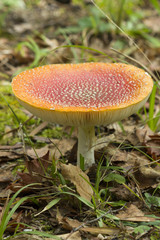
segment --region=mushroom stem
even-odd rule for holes
[[[84,158],[84,165],[85,169],[86,169],[91,166],[95,163],[94,151],[95,139],[95,131],[94,126],[88,126],[86,127],[79,127],[78,130],[78,146],[77,161],[77,165],[80,166],[80,156],[83,156]]]

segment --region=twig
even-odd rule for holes
[[[125,206],[127,204],[124,204],[120,209],[114,210],[113,211],[110,209],[104,214],[97,218],[86,222],[81,224],[81,225],[75,228],[73,228],[69,235],[64,239],[66,240],[74,233],[80,229],[85,227],[86,225],[96,222],[100,219],[104,217],[109,213],[112,212],[116,212],[122,210]]]

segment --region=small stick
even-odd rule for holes
[[[104,217],[109,213],[111,212],[111,209],[109,210],[104,214],[97,218],[86,222],[81,224],[81,225],[75,228],[73,228],[69,235],[64,239],[66,240],[74,233],[80,229],[85,227],[85,225],[90,224],[96,222],[100,219]],[[113,210],[112,212],[116,212],[122,210],[125,206],[127,204],[124,204],[121,208],[117,210]]]

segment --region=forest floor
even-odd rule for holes
[[[0,239],[72,239],[77,240],[90,239],[95,240],[108,239],[112,240],[135,239],[142,239],[147,240],[160,239],[160,183],[160,90],[159,85],[160,63],[160,10],[147,3],[142,4],[130,6],[130,12],[125,17],[125,9],[119,25],[123,28],[125,32],[118,30],[96,6],[90,1],[74,1],[65,5],[55,0],[24,1],[16,0],[17,6],[0,3],[0,103],[0,193]],[[76,166],[77,140],[77,129],[73,127],[65,127],[44,122],[34,116],[22,107],[17,101],[12,91],[11,84],[12,78],[23,70],[46,64],[89,62],[126,62],[143,68],[151,74],[156,84],[150,99],[139,112],[120,122],[112,124],[106,127],[96,127],[97,145],[95,149],[96,164],[85,172]],[[116,16],[117,10],[111,16]]]

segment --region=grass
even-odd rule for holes
[[[27,41],[20,42],[22,43],[17,44],[15,51],[21,55],[23,58],[24,54],[24,47],[26,47],[32,52],[34,56],[34,60],[33,61],[29,66],[28,68],[32,68],[37,67],[39,66],[42,59],[46,59],[45,58],[50,52],[51,51],[46,48],[40,48],[33,38],[29,36]],[[22,69],[21,70],[22,72]]]
[[[122,224],[119,218],[114,215],[120,209],[125,208],[126,202],[124,201],[106,201],[109,191],[110,187],[107,185],[106,187],[107,193],[102,192],[101,184],[108,183],[112,181],[121,186],[122,184],[127,187],[125,178],[121,175],[122,173],[122,169],[115,168],[117,173],[112,172],[108,175],[102,177],[102,167],[107,173],[110,168],[113,172],[114,166],[110,166],[106,161],[106,167],[102,166],[102,162],[100,162],[97,169],[96,181],[94,187],[92,184],[91,186],[94,192],[94,194],[92,198],[92,202],[90,202],[85,199],[77,194],[73,190],[70,190],[70,184],[62,181],[63,185],[59,186],[58,191],[47,195],[53,200],[48,202],[45,207],[34,216],[35,217],[47,211],[57,204],[62,200],[61,207],[64,200],[73,204],[73,198],[77,199],[82,205],[76,214],[80,213],[83,205],[87,207],[88,214],[94,216],[94,220],[85,221],[82,227],[93,222],[97,223],[101,229],[104,223],[108,226],[105,227],[115,227],[115,229],[120,228],[121,224]],[[18,196],[25,188],[37,186],[37,182],[23,187],[14,194],[10,199],[8,198],[3,211],[0,228],[0,239],[3,239],[4,234],[9,227],[16,224],[16,221],[11,221],[14,213],[19,207],[23,203],[34,198],[38,200],[44,195],[35,194],[30,196],[22,197],[17,201]],[[127,221],[123,222],[124,227],[128,227],[132,228],[133,235],[135,236],[142,233],[151,231],[154,224],[154,231],[152,235],[154,236],[159,229],[160,225],[160,219],[153,214],[149,216],[155,219],[155,221],[143,222],[131,222]],[[18,230],[22,225],[27,229],[33,230],[28,232],[26,230],[24,234],[32,234],[47,238],[60,239],[59,237],[53,234],[51,230],[47,232],[41,231],[41,232],[34,229],[30,226],[22,222],[19,224],[17,223],[13,236],[17,236],[24,233]],[[155,208],[159,208],[160,204],[160,198],[156,196],[145,193],[144,196],[147,204],[150,209],[153,205]],[[139,198],[133,191],[132,193],[139,199]],[[74,203],[75,207],[77,208],[77,204]],[[59,175],[59,172],[55,173]],[[10,237],[4,239],[10,239]]]
[[[5,145],[6,144],[13,145],[21,141],[19,134],[17,134],[20,124],[21,122],[21,124],[26,126],[28,132],[31,131],[39,125],[40,121],[40,119],[34,118],[29,118],[23,110],[23,109],[20,105],[15,97],[12,92],[11,84],[7,81],[1,81],[0,84],[1,93],[0,94],[0,101],[1,101],[0,105],[2,109],[0,112],[0,140],[1,144]],[[55,127],[52,125],[47,125],[49,126],[45,129],[41,131],[41,136],[45,137],[54,138],[61,138],[63,134],[62,129],[61,127]],[[7,136],[7,132],[13,134],[12,138],[8,137]],[[9,131],[8,129],[6,133],[7,126],[9,127]]]
[[[24,122],[27,121],[28,118],[24,112],[23,114],[23,110],[19,110],[22,109],[15,98],[12,93],[11,85],[10,83],[6,81],[4,83],[3,80],[0,84],[1,91],[0,95],[0,99],[1,103],[0,104],[2,108],[2,109],[0,112],[0,128],[1,136],[0,134],[1,144],[15,144],[18,140],[17,136],[15,139],[8,139],[6,136],[4,139],[4,135],[6,126],[8,126],[13,130],[18,128],[19,126],[19,122],[17,122],[17,120],[13,115],[13,113],[9,110],[8,105],[12,106],[12,108],[15,114],[17,114],[20,122]],[[28,124],[32,125],[35,121],[32,119]]]
[[[23,187],[19,190],[12,196],[10,200],[9,201],[9,196],[4,208],[3,209],[2,218],[1,216],[0,233],[0,240],[2,240],[2,239],[4,235],[5,230],[6,231],[8,224],[12,217],[15,212],[21,204],[29,198],[28,196],[22,198],[17,202],[14,204],[14,202],[16,199],[16,198],[20,192],[24,190],[25,188],[30,187],[36,184],[29,184],[31,185],[27,185]],[[12,208],[10,211],[11,206]]]
[[[147,121],[148,125],[153,132],[158,131],[160,131],[160,108],[159,111],[155,113],[155,104],[157,89],[158,91],[156,84],[153,87],[153,89],[152,93],[150,97],[149,106],[149,119],[148,123]]]
[[[12,236],[12,237],[6,237],[4,238],[8,240],[11,239],[11,238],[25,233],[32,235],[36,235],[44,237],[51,238],[55,239],[60,240],[60,238],[55,236],[52,234],[50,234],[32,229],[32,227],[27,225],[27,224],[20,222],[22,223],[16,223],[16,220],[14,221],[13,222],[12,218],[15,212],[20,206],[23,203],[29,199],[34,198],[31,196],[21,197],[20,200],[17,201],[16,199],[21,192],[27,188],[30,188],[34,186],[35,184],[37,187],[38,183],[31,183],[33,184],[29,184],[21,188],[12,196],[10,200],[9,201],[10,196],[9,195],[6,204],[5,202],[5,207],[3,208],[2,217],[1,215],[0,234],[0,240],[3,240],[4,234],[10,226],[11,228],[12,226],[12,224],[17,226],[13,235]],[[39,214],[49,209],[59,202],[60,200],[60,198],[58,198],[53,200],[39,213]],[[27,231],[19,232],[19,228],[23,227],[22,226],[27,228],[31,230],[33,231]],[[40,197],[35,195],[34,197],[36,198],[38,198]]]
[[[160,130],[160,109],[157,108],[157,111],[155,111],[155,104],[157,93],[158,91],[159,93],[159,89],[158,89],[156,84],[154,84],[153,88],[149,101],[149,106],[148,111],[144,106],[144,114],[142,114],[142,108],[139,112],[138,110],[138,115],[143,122],[147,124],[150,129],[154,132],[159,132]]]

